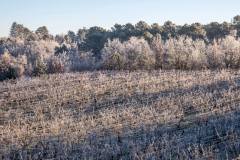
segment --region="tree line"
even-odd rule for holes
[[[15,22],[11,25],[10,37],[19,38],[31,41],[42,40],[55,40],[59,43],[77,43],[82,50],[88,51],[92,51],[96,56],[100,56],[100,52],[108,39],[113,39],[117,38],[123,41],[129,40],[132,37],[142,37],[146,40],[149,41],[159,33],[164,41],[170,38],[173,38],[181,36],[187,36],[193,39],[201,39],[207,42],[211,42],[215,39],[219,39],[231,34],[238,37],[240,36],[240,16],[238,15],[233,18],[232,23],[225,22],[221,23],[215,22],[205,25],[198,23],[194,23],[190,25],[186,24],[181,26],[182,25],[177,25],[170,21],[165,22],[162,26],[157,23],[150,25],[143,21],[139,21],[138,23],[134,25],[130,23],[124,25],[116,24],[109,30],[99,27],[95,26],[88,29],[84,28],[78,30],[77,33],[70,31],[65,35],[58,35],[54,36],[49,33],[48,29],[44,26],[38,28],[34,33],[27,28],[22,25]]]
[[[85,28],[79,29],[77,33],[70,31],[68,33],[54,36],[49,33],[48,29],[44,26],[32,31],[21,24],[14,22],[11,27],[9,37],[0,39],[0,80],[11,78],[16,78],[22,75],[27,75],[34,76],[46,73],[54,73],[98,69],[127,69],[131,70],[140,69],[193,69],[216,68],[238,68],[240,61],[238,56],[240,53],[239,46],[240,28],[240,16],[235,16],[231,23],[225,22],[222,23],[214,22],[204,25],[197,23],[181,25],[177,25],[170,21],[165,22],[162,26],[156,23],[150,25],[143,21],[141,21],[134,25],[130,23],[124,25],[116,24],[109,30],[97,26],[89,28]]]

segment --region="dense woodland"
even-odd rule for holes
[[[213,69],[218,69],[227,68],[236,69],[240,68],[240,16],[235,16],[231,23],[225,22],[222,23],[214,22],[204,25],[196,23],[190,25],[186,24],[182,26],[177,25],[170,21],[165,22],[162,26],[156,23],[150,25],[143,21],[141,21],[134,25],[130,23],[124,25],[116,24],[109,30],[97,26],[89,28],[85,28],[79,29],[77,33],[70,31],[66,34],[53,36],[49,32],[46,26],[40,27],[35,31],[32,31],[22,25],[15,22],[12,24],[9,37],[0,39],[0,80],[16,78],[23,76],[36,76],[47,73],[57,73],[105,69],[113,70],[164,69],[182,69],[186,70]]]

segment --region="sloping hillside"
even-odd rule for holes
[[[44,76],[31,79],[22,79],[15,81],[0,82],[0,159],[67,159],[186,159],[211,158],[226,159],[238,158],[240,151],[240,72],[224,70],[222,71],[156,71],[148,72],[144,71],[128,72],[90,72]]]

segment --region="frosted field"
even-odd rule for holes
[[[207,71],[162,71],[110,72],[104,71],[53,75],[38,77],[30,79],[23,78],[19,80],[0,82],[0,159],[119,159],[233,159],[239,157],[240,149],[240,71]]]

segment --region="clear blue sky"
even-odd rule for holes
[[[30,29],[34,31],[37,27],[46,25],[52,34],[61,33],[65,33],[69,30],[77,31],[79,28],[86,27],[95,26],[95,25],[109,28],[116,23],[124,24],[128,22],[135,23],[141,20],[151,23],[157,22],[162,25],[166,20],[170,20],[178,24],[191,23],[195,22],[206,23],[213,21],[221,22],[226,21],[230,22],[233,16],[240,14],[240,0],[0,0],[0,37],[8,35],[11,24],[15,21],[18,23],[23,24]]]

